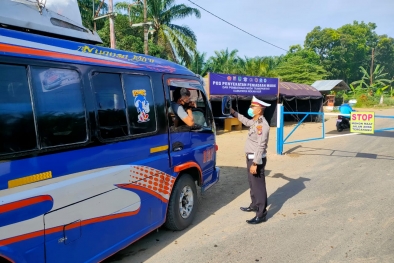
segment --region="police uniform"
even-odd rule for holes
[[[267,211],[266,209],[267,205],[267,195],[265,179],[265,167],[267,160],[266,156],[267,152],[267,147],[269,136],[269,125],[264,116],[260,116],[257,120],[247,118],[235,111],[234,116],[238,118],[244,125],[249,127],[248,137],[245,144],[245,152],[247,164],[248,179],[250,187],[250,191],[251,203],[249,207],[243,208],[240,209],[247,212],[255,211],[257,219],[247,220],[248,223],[254,224],[264,222]],[[253,97],[252,104],[264,108],[271,105]],[[257,174],[250,174],[250,168],[253,165],[257,165]]]

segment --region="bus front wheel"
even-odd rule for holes
[[[187,174],[184,174],[176,181],[169,201],[166,220],[165,227],[171,230],[182,230],[188,227],[192,222],[195,216],[196,211],[197,199],[197,192],[195,183],[191,175]]]

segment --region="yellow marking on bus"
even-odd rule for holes
[[[161,146],[155,147],[150,149],[150,153],[154,153],[163,151],[168,150],[168,145],[163,145],[165,146]]]
[[[45,172],[29,176],[8,181],[8,188],[11,188],[20,186],[36,182],[52,178],[52,172],[50,171],[46,172]]]

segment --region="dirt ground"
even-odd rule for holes
[[[394,132],[382,132],[371,135],[353,135],[346,131],[339,133],[335,130],[336,116],[326,116],[325,125],[326,136],[346,135],[340,137],[310,142],[285,145],[283,155],[276,155],[276,128],[271,128],[268,148],[266,180],[268,195],[268,222],[254,226],[246,224],[245,220],[252,218],[253,214],[240,211],[239,207],[248,205],[250,201],[243,149],[248,129],[226,133],[218,132],[217,141],[219,147],[217,164],[221,169],[221,177],[218,183],[199,197],[198,213],[191,227],[181,232],[174,232],[161,228],[106,260],[107,262],[245,262],[394,262],[394,212],[393,206],[394,170]],[[322,123],[303,123],[288,140],[290,141],[322,136]],[[377,119],[375,128],[394,127],[394,119]],[[357,111],[372,110],[377,114],[394,116],[394,109],[357,109]],[[293,129],[295,123],[285,123],[285,136]]]

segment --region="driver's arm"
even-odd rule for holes
[[[191,127],[192,126],[195,124],[194,121],[193,115],[192,113],[192,109],[187,109],[187,116],[184,118],[182,118],[183,122],[184,122],[189,126]]]
[[[187,109],[187,111],[185,111],[183,107],[179,105],[177,108],[176,113],[181,120],[187,125],[190,127],[194,125],[194,120],[192,112],[192,109]]]

